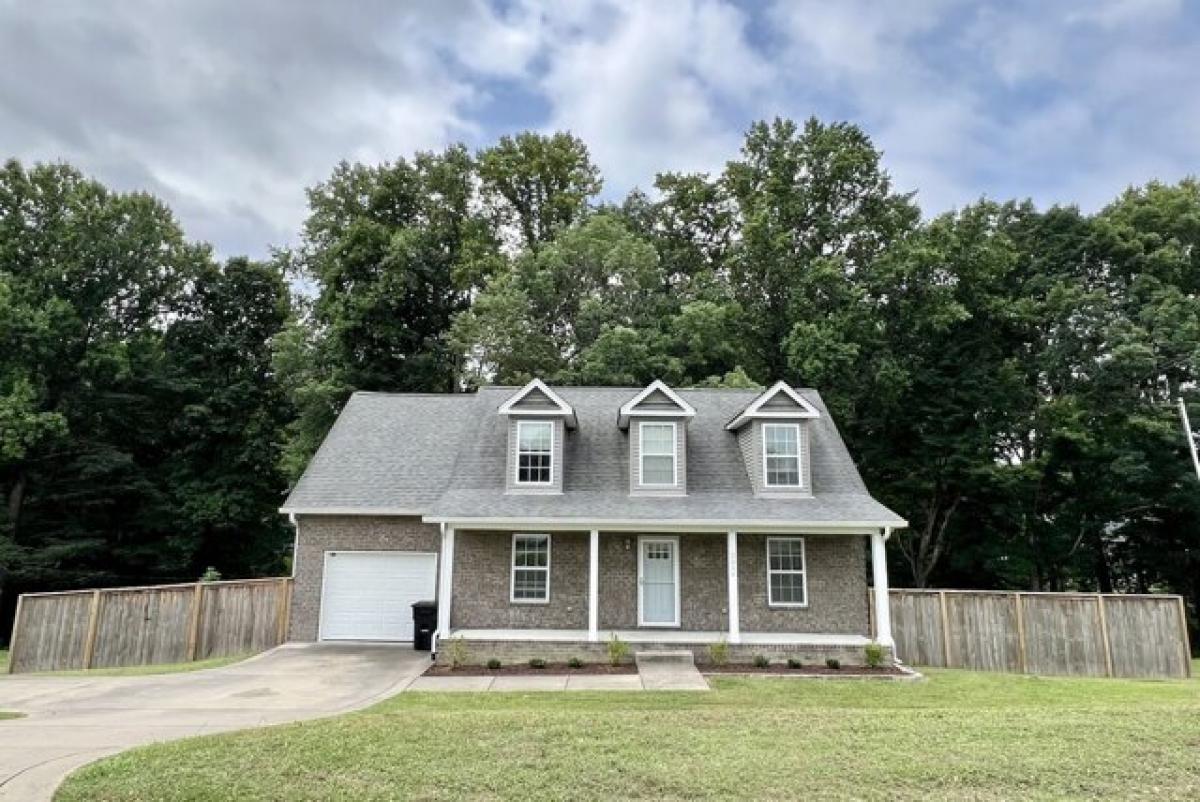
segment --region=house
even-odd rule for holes
[[[778,383],[765,391],[733,389],[673,389],[658,381],[645,388],[555,387],[536,380],[521,388],[490,386],[471,394],[354,394],[282,508],[296,525],[291,639],[411,641],[413,601],[437,599],[437,638],[462,638],[474,660],[602,658],[612,633],[635,648],[690,649],[703,661],[709,644],[724,640],[734,658],[758,654],[860,662],[871,639],[891,649],[884,542],[905,521],[870,496],[818,392]],[[873,573],[873,591],[867,587],[868,553]]]

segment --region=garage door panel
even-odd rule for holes
[[[336,551],[325,555],[325,572],[321,611],[321,639],[326,640],[366,640],[407,641],[413,638],[411,605],[417,601],[434,599],[436,586],[436,555],[410,552],[370,552]]]

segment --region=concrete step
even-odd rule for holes
[[[685,650],[658,650],[656,651],[640,651],[635,653],[635,664],[640,667],[649,664],[660,664],[694,666],[695,662],[693,651]]]

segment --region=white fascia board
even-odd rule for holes
[[[661,380],[656,379],[620,408],[618,418],[618,426],[625,429],[628,425],[629,419],[632,415],[652,417],[694,417],[696,413],[693,407],[684,400],[674,391]],[[673,403],[677,406],[678,410],[635,410],[637,406],[655,391],[660,391]]]
[[[639,519],[586,519],[541,517],[521,518],[465,517],[430,515],[423,518],[425,522],[451,525],[457,528],[477,528],[486,527],[504,530],[517,530],[533,527],[559,530],[586,531],[597,529],[605,531],[652,532],[727,532],[731,530],[750,533],[831,534],[869,535],[876,534],[884,527],[899,528],[908,524],[897,520],[883,521],[807,522],[802,520],[784,521],[701,519],[687,520]]]
[[[749,420],[757,418],[798,419],[813,419],[821,416],[814,406],[783,381],[779,381],[759,396],[736,417],[726,425],[726,429],[732,431],[738,429]],[[801,408],[797,410],[774,410],[762,411],[762,406],[781,392],[785,394]]]
[[[572,407],[540,379],[535,378],[518,391],[501,405],[498,411],[499,415],[518,415],[563,417],[569,428],[574,428],[577,423],[575,412]],[[558,409],[552,410],[518,410],[513,407],[534,390],[539,390],[551,400]]]
[[[297,506],[284,506],[279,509],[280,513],[290,515],[335,515],[358,516],[406,516],[419,517],[425,514],[427,510],[410,508],[374,507],[350,507],[328,506],[311,507]]]

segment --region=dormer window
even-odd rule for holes
[[[798,488],[801,484],[800,449],[800,423],[762,423],[763,466],[764,484],[766,488]]]
[[[687,494],[687,423],[696,414],[694,409],[686,400],[660,380],[655,380],[618,409],[617,424],[620,429],[628,431],[629,457],[629,482],[631,495],[679,496]]]
[[[640,484],[647,487],[655,486],[672,487],[677,485],[676,439],[677,424],[673,422],[644,422],[639,422]]]
[[[498,409],[498,414],[507,418],[507,462],[505,476],[506,492],[516,494],[559,494],[563,492],[564,460],[564,447],[569,431],[577,428],[578,423],[574,409],[557,393],[538,379],[534,379],[507,399]]]
[[[757,397],[726,425],[726,429],[736,433],[740,450],[744,456],[748,477],[756,495],[780,497],[808,496],[813,492],[809,452],[809,444],[812,425],[821,415],[817,408],[801,394],[783,382],[778,382]]]
[[[534,420],[517,420],[517,445],[516,476],[515,480],[517,485],[552,485],[553,479],[554,426],[553,421]]]

